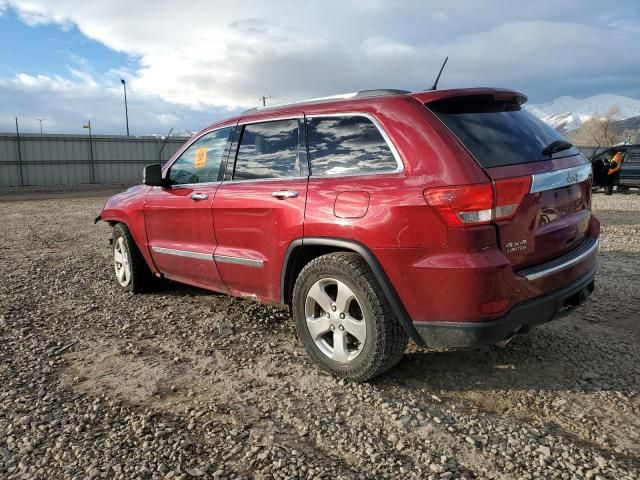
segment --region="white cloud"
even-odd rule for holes
[[[45,118],[44,131],[55,133],[85,133],[81,127],[87,120],[91,118],[94,134],[125,134],[124,109],[122,90],[116,87],[103,87],[86,72],[76,72],[75,78],[71,80],[56,76],[19,74],[10,79],[0,80],[0,131],[15,131],[14,116],[19,116],[21,132],[39,132],[38,118]],[[129,100],[130,127],[132,134],[141,135],[165,133],[172,127],[178,130],[196,130],[210,123],[217,118],[229,115],[229,111],[212,109],[196,112],[186,107],[169,103],[158,97],[134,90],[134,94]]]
[[[159,98],[168,105],[179,104],[198,111],[255,106],[260,95],[271,94],[273,102],[378,87],[420,89],[430,85],[445,55],[451,57],[441,81],[441,87],[491,85],[519,88],[540,102],[564,94],[578,96],[607,91],[640,97],[640,63],[629,61],[629,46],[640,43],[638,19],[630,19],[628,13],[635,3],[630,0],[612,1],[603,16],[600,1],[560,2],[549,0],[514,2],[506,0],[487,2],[480,8],[475,0],[446,1],[380,0],[365,3],[353,0],[329,0],[322,2],[280,1],[211,2],[207,0],[191,0],[188,5],[170,0],[89,2],[82,0],[11,0],[7,2],[30,24],[52,23],[77,26],[84,35],[137,59],[140,67],[133,71],[118,69],[109,73],[116,82],[121,75],[141,98]],[[25,88],[44,82],[51,91],[62,86],[82,96],[82,90],[116,96],[81,65],[75,65],[68,80],[53,76],[46,81],[37,77],[22,79]],[[614,35],[610,28],[616,22],[625,25],[624,35]]]

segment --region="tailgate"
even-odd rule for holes
[[[493,222],[496,227],[501,250],[515,268],[525,268],[560,257],[581,244],[585,239],[589,227],[592,173],[590,162],[558,132],[520,106],[527,98],[516,92],[497,92],[455,96],[427,102],[426,106],[444,123],[473,156],[493,182],[494,194]]]
[[[531,171],[531,164],[525,164],[518,168],[517,176],[531,175],[532,179],[530,190],[523,198],[513,218],[495,222],[498,232],[498,240],[501,249],[514,267],[526,267],[549,261],[576,248],[584,241],[588,231],[591,214],[590,210],[591,194],[591,164],[586,163],[575,166],[536,173]],[[485,170],[494,181],[506,178],[510,178],[516,173],[514,167],[496,167]],[[553,161],[536,163],[536,170],[553,168]]]

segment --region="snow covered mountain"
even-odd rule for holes
[[[550,102],[541,104],[525,105],[526,109],[560,131],[569,131],[578,128],[583,122],[592,117],[594,113],[605,114],[612,106],[617,106],[621,109],[615,120],[621,120],[640,116],[640,100],[614,94],[605,93],[583,99],[579,99],[569,96],[560,97]]]

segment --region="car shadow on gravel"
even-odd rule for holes
[[[182,297],[202,297],[227,298],[232,298],[225,294],[207,290],[197,287],[168,280],[162,280],[155,286],[154,290],[144,295],[157,296]]]
[[[633,294],[616,286],[620,298],[612,297],[612,269],[620,272],[623,267],[640,263],[640,256],[628,253],[615,252],[615,260],[609,252],[605,254],[606,260],[601,266],[596,290],[588,302],[569,316],[535,328],[527,334],[516,336],[506,348],[486,347],[480,349],[439,351],[410,348],[399,365],[381,378],[372,380],[374,384],[397,385],[407,388],[460,392],[496,390],[501,391],[555,391],[598,392],[607,391],[640,392],[640,371],[636,362],[640,327],[634,320],[637,307],[640,303],[640,292]],[[160,289],[149,294],[158,298],[172,297],[213,298],[216,309],[232,318],[246,308],[246,300],[182,284],[167,281]],[[251,315],[259,318],[263,309],[266,316],[268,307],[254,302],[248,302],[259,311]],[[270,338],[269,329],[263,332],[265,342]],[[627,303],[611,309],[611,303],[620,304]]]
[[[638,362],[640,339],[640,291],[637,287],[637,267],[640,263],[640,255],[633,251],[603,251],[600,256],[600,266],[596,281],[596,289],[587,302],[568,316],[535,328],[525,335],[516,336],[506,348],[486,347],[481,349],[439,351],[411,348],[400,364],[379,381],[387,383],[397,383],[409,388],[437,389],[446,392],[465,392],[493,390],[514,392],[519,391],[617,392],[640,393],[640,366]]]
[[[447,392],[499,390],[509,391],[528,390],[541,391],[546,390],[586,392],[611,391],[639,392],[638,371],[632,355],[626,355],[625,351],[632,341],[627,345],[622,340],[615,345],[603,345],[596,331],[586,332],[585,322],[575,314],[569,317],[533,330],[526,335],[517,336],[506,348],[488,347],[472,350],[459,350],[441,351],[417,350],[406,354],[400,365],[380,380],[385,383],[396,383],[407,388],[425,388]]]

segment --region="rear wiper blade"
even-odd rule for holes
[[[560,140],[556,140],[546,146],[542,152],[543,155],[550,155],[573,147],[573,144],[566,141]]]

